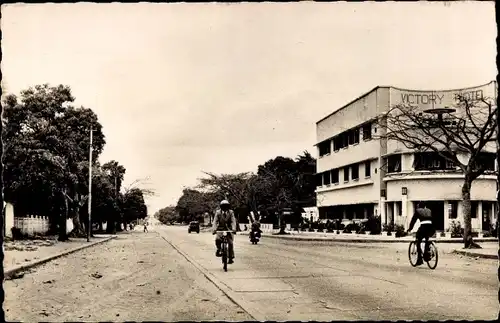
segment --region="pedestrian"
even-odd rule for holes
[[[146,221],[144,224],[144,232],[148,233],[146,232],[148,232],[147,226],[148,224]]]

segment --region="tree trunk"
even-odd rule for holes
[[[108,219],[107,224],[106,233],[110,234],[114,234],[115,232],[115,223],[113,218],[112,217]]]
[[[463,208],[464,228],[464,234],[463,238],[464,244],[464,248],[471,248],[473,244],[471,232],[471,206],[470,193],[471,185],[472,181],[466,175],[462,189]]]
[[[68,217],[69,208],[68,203],[68,201],[65,195],[65,192],[62,193],[65,205],[64,212],[59,217],[59,230],[58,241],[67,241],[68,239],[66,222]]]
[[[80,221],[80,215],[75,205],[72,209],[71,214],[72,221],[74,227],[71,233],[73,236],[78,237],[85,237],[86,235],[85,231]]]
[[[285,216],[282,211],[281,211],[279,215],[279,225],[280,229],[279,234],[285,234],[286,232],[286,227]]]

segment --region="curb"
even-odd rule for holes
[[[98,241],[92,242],[88,244],[70,249],[54,255],[23,265],[18,266],[8,270],[4,272],[4,280],[10,280],[14,275],[18,273],[41,265],[51,261],[62,257],[76,252],[87,248],[101,244],[116,238],[118,236],[111,236]]]
[[[335,234],[330,237],[318,238],[320,237],[314,237],[287,235],[271,235],[263,234],[262,238],[266,237],[267,238],[287,240],[298,241],[313,241],[336,242],[365,243],[409,243],[415,240],[413,239],[402,239],[393,237],[393,238],[374,239],[366,238],[335,238]],[[461,243],[464,241],[461,239],[454,240],[443,238],[438,239],[434,238],[430,240],[432,241],[440,243]],[[495,238],[492,239],[488,238],[475,238],[474,241],[477,242],[496,242],[499,240]],[[248,235],[248,233],[237,233],[240,235]]]
[[[266,321],[266,318],[264,314],[252,307],[245,301],[237,298],[233,292],[227,288],[223,282],[222,282],[202,266],[199,264],[186,253],[169,240],[163,236],[164,235],[159,234],[161,238],[167,242],[170,245],[190,263],[195,267],[211,282],[220,290],[235,304],[239,307],[243,309],[250,317],[257,321]]]
[[[498,255],[485,254],[473,252],[462,250],[454,250],[453,253],[461,255],[463,255],[471,257],[489,259],[498,259]]]

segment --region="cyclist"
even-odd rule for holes
[[[432,222],[432,217],[431,210],[427,208],[424,202],[420,202],[417,204],[417,208],[411,220],[408,232],[412,230],[417,220],[421,221],[420,222],[420,226],[416,233],[417,245],[418,256],[417,265],[423,264],[423,260],[427,260],[428,256],[429,246],[429,238],[435,234],[435,230],[434,226]],[[423,257],[424,259],[422,257],[421,243],[424,238],[425,240],[425,249]]]
[[[233,210],[230,209],[230,203],[226,200],[220,201],[220,209],[216,211],[213,222],[213,234],[217,234],[215,241],[217,249],[216,254],[217,257],[221,257],[222,233],[217,233],[217,231],[229,231],[236,232],[236,219]],[[233,236],[230,232],[227,237],[228,244],[229,258],[228,263],[233,264],[234,254]]]
[[[250,234],[252,238],[255,231],[257,233],[256,237],[260,238],[262,232],[260,228],[260,224],[259,220],[255,220],[252,224],[251,226],[251,230]]]

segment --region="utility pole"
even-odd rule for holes
[[[92,163],[93,141],[93,130],[91,125],[90,131],[90,135],[89,156],[89,186],[88,207],[88,225],[87,242],[90,242],[90,238],[92,229],[91,212],[92,184]]]

